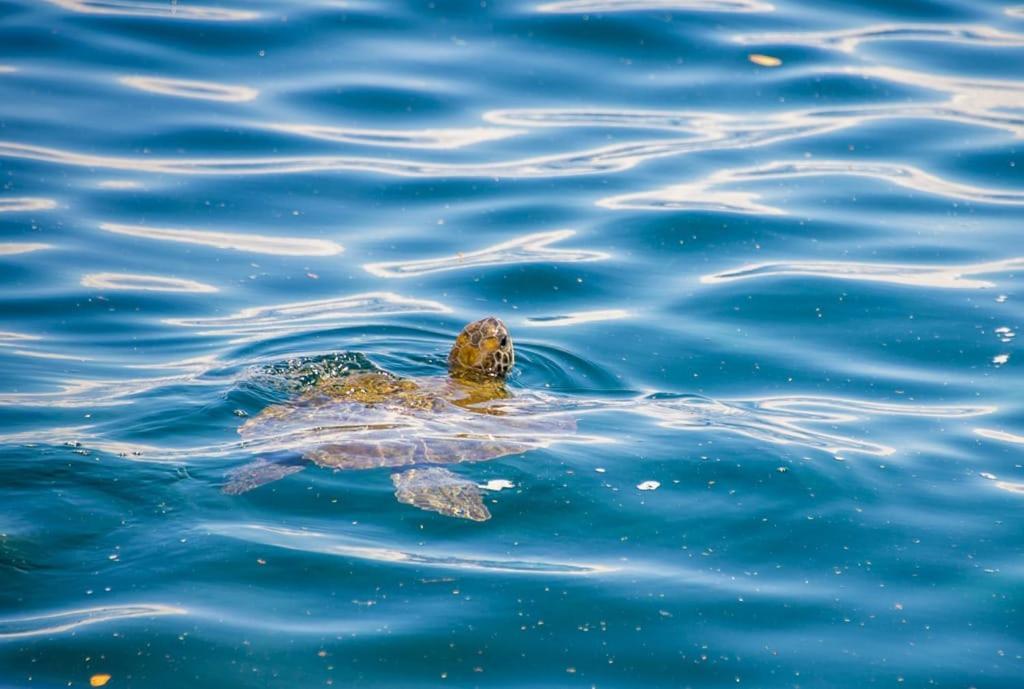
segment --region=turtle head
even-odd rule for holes
[[[449,354],[449,372],[452,377],[473,380],[483,380],[492,379],[503,380],[514,365],[514,352],[512,340],[504,323],[497,318],[489,317],[468,324],[459,334]]]

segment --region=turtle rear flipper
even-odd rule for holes
[[[399,502],[412,505],[424,510],[436,512],[448,516],[486,522],[492,516],[483,502],[480,490],[476,484],[441,467],[423,467],[410,469],[392,474],[391,478],[395,488],[395,495]]]
[[[298,455],[293,453],[278,457],[261,457],[255,461],[237,468],[226,474],[227,482],[222,488],[222,493],[230,495],[238,495],[252,490],[266,484],[286,477],[302,470],[307,466],[308,462]]]

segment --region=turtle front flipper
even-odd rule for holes
[[[223,494],[238,495],[247,492],[266,484],[286,477],[303,470],[309,463],[299,455],[295,453],[287,452],[275,456],[261,457],[255,461],[232,470],[226,476],[227,482],[222,488]]]
[[[492,516],[483,502],[480,490],[476,484],[441,467],[410,468],[390,475],[395,488],[395,495],[399,502],[412,505],[424,510],[436,512],[448,516],[486,522]]]

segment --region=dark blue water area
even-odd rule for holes
[[[987,2],[776,2],[772,0],[290,0],[0,0],[0,687],[631,687],[1020,687],[1024,681],[1024,390],[1018,334],[1024,326],[1024,6]],[[448,349],[464,324],[492,314],[507,324],[517,359],[502,397],[464,407],[360,402],[319,392],[351,375],[385,370],[426,390],[446,390]],[[489,520],[460,519],[395,499],[408,464],[395,458],[399,447],[420,447],[415,471],[432,463],[488,509]],[[237,496],[223,491],[240,470],[263,458],[301,470]]]

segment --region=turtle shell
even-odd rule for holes
[[[453,389],[450,379],[408,380],[381,373],[360,374],[314,388],[291,404],[272,405],[238,429],[246,445],[260,452],[296,451],[319,466],[341,469],[360,469],[483,461],[545,447],[576,427],[571,419],[528,418],[486,406],[487,394],[472,396],[473,404],[464,404],[466,388]]]

